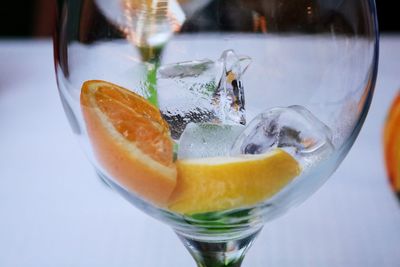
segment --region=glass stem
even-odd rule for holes
[[[177,233],[179,237],[185,246],[193,257],[199,267],[240,267],[246,253],[248,249],[252,244],[259,231],[258,231],[249,235],[238,239],[226,241],[219,242],[213,241],[202,241],[193,239]]]

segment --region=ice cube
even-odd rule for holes
[[[197,124],[193,123],[189,123],[183,133],[179,144],[178,153],[178,159],[197,158],[211,157],[224,156],[228,156],[230,153],[232,145],[245,128],[243,125],[225,125],[205,123]]]
[[[218,75],[213,68],[215,67],[213,61],[206,59],[202,60],[197,60],[177,63],[173,64],[165,65],[160,68],[158,72],[159,78],[168,79],[180,79],[180,82],[187,83],[189,84],[199,82],[196,80],[181,80],[184,78],[198,78],[201,74],[201,78],[208,80],[216,79]]]
[[[232,146],[231,155],[244,154],[261,154],[278,147],[282,148],[292,154],[297,158],[304,161],[308,164],[314,157],[333,151],[332,138],[332,133],[329,127],[322,122],[309,111],[305,108],[301,106],[290,106],[285,108],[272,108],[260,114],[253,119]]]
[[[243,84],[241,80],[241,75],[245,72],[251,61],[249,57],[240,57],[232,50],[225,50],[216,64],[222,68],[222,75],[217,89],[214,95],[214,104],[216,108],[218,116],[224,122],[238,122],[243,125],[246,123],[245,114],[245,101]]]
[[[250,58],[245,56],[237,56],[233,50],[225,50],[217,61],[213,61],[208,59],[188,61],[161,66],[158,71],[157,78],[157,87],[159,103],[161,112],[170,126],[172,136],[175,140],[179,139],[187,124],[191,122],[197,123],[232,124],[245,124],[244,87],[243,89],[242,75],[246,70],[250,62]]]

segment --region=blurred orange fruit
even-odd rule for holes
[[[97,80],[92,80],[84,83],[82,87],[80,102],[89,137],[96,157],[106,171],[119,183],[127,189],[145,199],[161,206],[165,206],[176,184],[177,174],[176,167],[173,161],[173,145],[168,126],[157,109],[142,97],[133,92],[111,83]]]
[[[384,131],[384,149],[386,165],[391,184],[396,192],[400,192],[400,94],[398,94],[397,97],[393,103],[388,116]]]

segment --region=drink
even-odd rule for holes
[[[322,162],[332,155],[334,149],[331,130],[304,107],[294,106],[265,110],[246,124],[244,95],[245,91],[241,78],[250,61],[248,57],[239,57],[231,50],[227,50],[218,61],[194,61],[159,67],[160,82],[158,89],[162,93],[158,95],[160,109],[138,94],[114,84],[103,81],[87,81],[83,86],[81,94],[81,106],[88,136],[96,158],[108,179],[115,181],[133,195],[177,216],[184,216],[202,222],[194,225],[209,229],[212,222],[226,219],[244,221],[249,226],[252,219],[248,212],[266,203],[298,179],[304,179]],[[207,116],[196,115],[199,105]],[[187,102],[187,106],[182,108],[177,103]],[[181,121],[170,118],[180,114]],[[175,97],[171,99],[166,92],[171,92]],[[244,217],[238,211],[247,210]],[[170,107],[175,108],[173,116]],[[241,63],[245,61],[246,65],[242,68]]]

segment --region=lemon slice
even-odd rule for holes
[[[176,162],[178,174],[176,187],[170,199],[169,209],[176,212],[186,214],[192,214],[231,209],[246,206],[253,205],[269,198],[278,192],[284,187],[294,178],[300,174],[301,168],[299,164],[291,155],[280,149],[277,149],[269,153],[260,155],[249,155],[238,157],[221,157],[194,159],[180,160]]]

